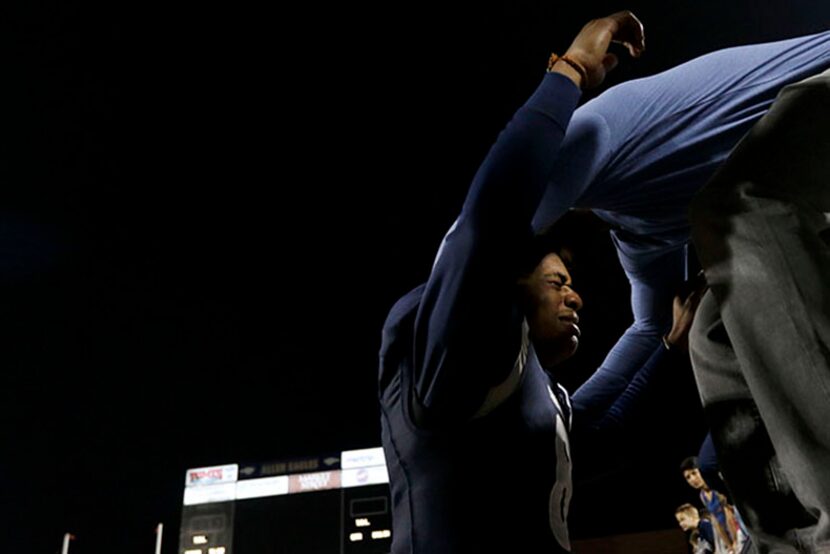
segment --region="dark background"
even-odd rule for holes
[[[636,65],[625,61],[609,83],[653,73],[716,48],[821,31],[830,25],[830,4],[806,0],[589,3],[515,1],[491,3],[302,4],[267,8],[255,3],[85,3],[45,1],[4,4],[0,11],[0,178],[0,543],[16,552],[56,552],[65,530],[79,536],[71,552],[150,552],[156,522],[166,523],[165,553],[175,551],[184,473],[186,467],[297,456],[380,445],[375,386],[376,355],[384,314],[396,298],[426,278],[437,245],[459,209],[473,172],[507,119],[538,83],[550,51],[563,52],[584,21],[624,7],[634,10],[646,25],[648,52]],[[681,405],[661,416],[659,430],[631,449],[662,460],[658,469],[638,459],[628,471],[577,492],[573,516],[576,535],[672,527],[674,506],[691,498],[676,469],[679,455],[700,440],[699,414]],[[585,301],[582,350],[562,376],[570,386],[585,378],[630,320],[627,286],[602,229],[585,235],[594,255],[576,276]]]

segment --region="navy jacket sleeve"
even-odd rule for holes
[[[423,293],[415,321],[413,363],[415,401],[429,418],[465,420],[475,413],[489,389],[507,376],[518,353],[522,316],[517,305],[516,280],[519,275],[520,254],[532,235],[531,220],[538,206],[571,115],[580,97],[579,89],[568,78],[556,73],[549,73],[526,103],[518,110],[500,135],[476,174],[459,216],[444,240]]]
[[[651,400],[671,372],[672,366],[681,363],[676,352],[667,350],[661,343],[652,353],[623,391],[599,418],[586,418],[584,432],[618,432],[629,427],[646,412]],[[581,400],[579,404],[574,403],[574,418],[579,419],[582,414],[575,407],[583,405],[582,398],[576,392],[573,398]]]

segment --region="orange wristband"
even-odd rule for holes
[[[573,68],[580,76],[583,86],[587,80],[587,72],[581,64],[567,56],[559,56],[553,52],[550,57],[548,62],[547,71],[549,72],[553,71],[554,65],[559,61],[563,61]]]

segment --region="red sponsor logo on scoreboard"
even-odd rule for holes
[[[209,481],[221,481],[223,478],[223,468],[208,468],[210,469],[198,470],[193,470],[189,472],[189,481],[193,483]]]
[[[340,488],[341,484],[341,472],[339,471],[331,471],[289,475],[289,494]]]
[[[187,470],[186,479],[186,486],[197,486],[221,483],[227,483],[236,481],[238,477],[238,466],[234,464],[231,465],[195,468]]]

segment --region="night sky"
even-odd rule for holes
[[[0,10],[0,67],[4,73],[0,112],[0,543],[14,552],[55,553],[66,530],[79,536],[71,552],[151,552],[155,523],[166,523],[165,552],[175,552],[185,469],[202,465],[283,458],[380,445],[375,376],[381,324],[394,300],[425,279],[441,237],[456,216],[473,173],[507,119],[537,85],[550,51],[563,52],[584,21],[628,6],[646,26],[647,54],[635,64],[625,60],[609,82],[648,75],[717,48],[816,32],[830,27],[830,5],[807,0],[704,2],[565,3],[534,1],[475,3],[320,4],[266,8],[252,3],[106,3],[41,1],[5,4]],[[678,405],[664,405],[660,428],[642,433],[649,441],[674,444],[659,456],[663,473],[637,458],[627,471],[577,494],[573,524],[580,535],[672,527],[674,506],[690,499],[676,466],[702,436],[691,390]],[[560,376],[571,388],[586,378],[629,322],[628,288],[603,228],[593,225],[585,230],[585,250],[592,255],[579,265],[574,279],[585,301],[581,351]],[[632,509],[626,514],[596,512],[599,490]]]

